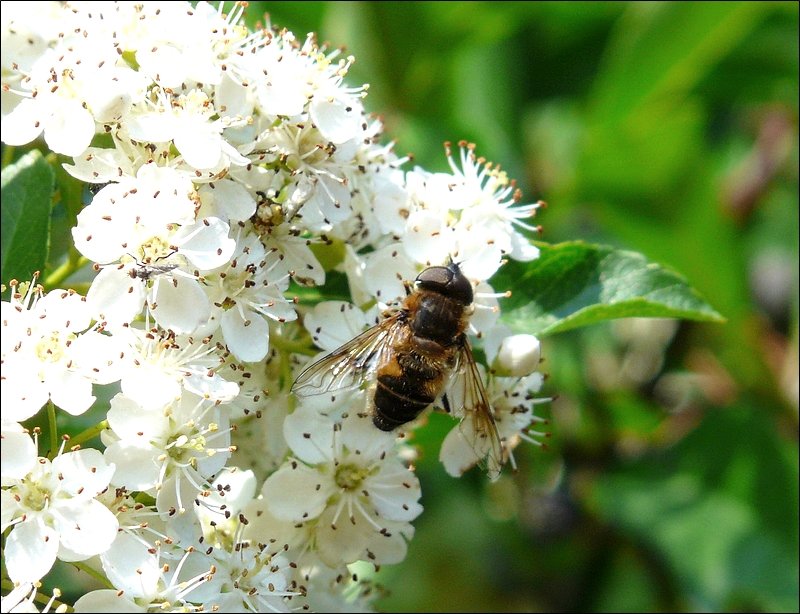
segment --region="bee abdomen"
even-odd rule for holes
[[[424,409],[434,402],[436,396],[430,394],[426,389],[430,384],[424,380],[417,381],[415,385],[409,385],[409,380],[389,375],[383,375],[378,377],[374,398],[374,409],[373,422],[378,429],[389,431],[416,418]]]

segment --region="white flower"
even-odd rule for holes
[[[179,399],[183,390],[213,401],[226,402],[236,397],[239,391],[238,385],[221,377],[218,373],[222,365],[222,360],[211,338],[196,339],[188,336],[179,336],[163,331],[142,331],[131,327],[118,331],[117,336],[125,339],[129,343],[126,354],[126,367],[121,376],[121,391],[129,399],[147,409],[161,408]]]
[[[534,414],[534,406],[552,400],[548,398],[536,398],[532,395],[540,390],[544,379],[541,373],[536,372],[521,378],[492,377],[487,384],[487,395],[492,408],[500,439],[504,448],[503,453],[509,456],[512,466],[516,467],[512,451],[522,439],[536,445],[543,445],[534,437],[542,437],[546,434],[528,430],[532,424],[545,421]],[[440,449],[440,460],[449,474],[457,478],[484,458],[490,444],[487,438],[478,437],[473,423],[475,414],[467,413],[461,422],[452,429],[445,438]]]
[[[43,133],[46,142],[53,151],[75,157],[86,150],[95,133],[96,123],[108,123],[117,121],[126,114],[132,102],[143,95],[147,81],[120,61],[109,32],[99,27],[83,27],[84,36],[69,33],[55,48],[44,50],[24,75],[14,92],[19,98],[19,103],[2,118],[2,140],[9,145],[20,145],[28,143]],[[64,19],[70,21],[69,11],[65,11]]]
[[[464,258],[469,256],[465,247],[474,241],[492,240],[502,254],[507,254],[516,260],[527,261],[537,258],[540,252],[517,228],[537,232],[538,227],[523,221],[535,215],[537,209],[542,206],[541,202],[519,205],[521,194],[514,184],[500,168],[474,155],[474,145],[460,142],[460,165],[455,162],[448,148],[447,157],[455,179],[454,198],[464,204],[457,230]],[[470,233],[477,233],[477,237],[470,239]]]
[[[320,558],[331,566],[360,559],[388,563],[400,561],[405,555],[405,536],[410,536],[412,529],[410,522],[423,510],[419,503],[420,489],[417,477],[401,463],[393,452],[395,441],[393,434],[377,431],[370,416],[354,414],[337,423],[311,409],[301,407],[286,419],[284,426],[285,437],[298,460],[291,459],[266,480],[263,492],[268,510],[278,519],[298,523],[316,521],[315,542]]]
[[[195,611],[193,602],[202,600],[214,579],[214,562],[196,542],[184,550],[174,545],[169,540],[152,543],[129,533],[122,533],[112,546],[102,557],[103,569],[112,585],[118,589],[116,593],[125,595],[134,602],[126,601],[121,602],[127,609],[122,611],[137,611],[134,605],[143,605],[146,611],[169,609],[176,611]],[[104,611],[97,609],[100,605],[117,603],[112,594],[95,592],[82,601],[79,600],[81,611]],[[217,592],[211,587],[211,593]]]
[[[215,592],[200,600],[207,611],[232,612],[288,612],[293,611],[284,599],[300,593],[291,589],[288,578],[291,572],[290,563],[284,556],[268,554],[256,545],[245,542],[236,542],[230,552],[216,547],[210,556],[215,561],[215,572],[213,582]]]
[[[197,278],[201,272],[214,269],[226,263],[235,249],[235,240],[228,238],[229,226],[225,221],[212,217],[195,220],[195,203],[192,197],[194,190],[190,181],[172,169],[149,165],[141,167],[136,178],[126,178],[119,183],[107,185],[78,216],[78,224],[72,232],[76,247],[91,260],[103,264],[121,261],[122,267],[104,267],[93,283],[87,296],[97,311],[113,323],[123,324],[131,321],[140,311],[145,300],[155,320],[162,326],[177,332],[191,332],[210,318],[210,303]],[[141,266],[153,267],[157,274],[142,274]]]
[[[115,338],[90,327],[91,313],[85,298],[71,291],[54,290],[43,296],[40,288],[31,284],[24,295],[14,292],[10,301],[2,303],[3,340],[2,345],[2,396],[5,420],[21,421],[35,414],[48,399],[70,414],[77,415],[87,410],[95,400],[92,391],[92,383],[109,383],[119,378],[116,362],[122,347]]]
[[[520,377],[528,375],[538,369],[541,359],[541,348],[539,340],[533,335],[525,334],[517,334],[503,337],[498,348],[490,352],[488,346],[485,345],[488,360],[497,375],[509,377]]]
[[[2,490],[3,530],[13,527],[5,543],[5,562],[10,578],[15,582],[36,582],[49,571],[57,557],[66,561],[81,561],[107,550],[117,535],[117,521],[114,515],[94,497],[107,488],[115,466],[106,462],[99,450],[85,449],[58,455],[53,461],[40,457],[34,462],[32,470],[23,478],[9,481],[9,485]]]
[[[157,508],[160,512],[185,512],[197,494],[225,464],[230,454],[230,434],[226,412],[221,411],[219,404],[183,390],[181,398],[162,408],[152,409],[145,408],[120,393],[112,399],[108,419],[110,430],[103,433],[103,440],[106,445],[105,456],[117,465],[112,483],[130,490],[143,491],[156,494]]]
[[[162,91],[156,104],[137,107],[126,117],[122,127],[127,136],[136,141],[151,143],[166,143],[171,141],[189,167],[202,171],[212,169],[217,173],[234,163],[242,165],[248,161],[229,143],[223,137],[223,130],[242,121],[228,118],[214,119],[219,113],[205,91],[191,89],[179,95],[173,95],[172,90]]]
[[[291,182],[285,189],[284,209],[291,219],[297,216],[303,227],[316,232],[328,231],[333,225],[348,219],[351,213],[350,203],[351,192],[348,186],[347,172],[352,166],[347,159],[342,160],[336,153],[336,147],[324,138],[311,123],[296,125],[284,123],[269,129],[251,146],[254,151],[250,156],[254,163],[281,164],[292,170]]]
[[[219,269],[215,274],[206,276],[206,291],[213,301],[215,317],[219,319],[221,331],[228,349],[242,362],[254,362],[262,360],[269,350],[269,333],[268,318],[280,323],[296,319],[295,305],[284,297],[283,290],[288,286],[289,274],[281,275],[281,257],[277,250],[267,252],[257,236],[246,229],[240,229],[236,249],[228,265]]]

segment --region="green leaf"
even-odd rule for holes
[[[538,244],[541,251],[540,257],[529,263],[508,262],[491,282],[499,290],[512,289],[512,296],[502,304],[504,312],[503,321],[514,329],[542,336],[613,319],[629,317],[658,317],[720,322],[725,319],[699,296],[680,275],[659,265],[649,262],[640,254],[607,246],[586,244],[582,242],[569,242],[554,245]]]
[[[698,428],[674,446],[625,463],[601,476],[592,488],[586,504],[600,519],[655,550],[655,559],[664,562],[693,602],[691,610],[718,611],[798,611],[798,545],[797,530],[798,468],[796,443],[781,438],[762,411],[743,404],[707,414]]]
[[[29,280],[34,272],[43,270],[48,255],[51,205],[54,177],[52,169],[39,151],[32,151],[21,158],[15,163],[3,169],[0,183],[2,190],[2,205],[0,209],[0,247],[2,260],[0,264],[0,278],[4,284],[13,279],[21,281]]]

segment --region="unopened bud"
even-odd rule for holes
[[[496,374],[502,376],[520,377],[528,375],[537,370],[541,356],[540,342],[535,336],[527,334],[519,334],[504,338],[499,349],[493,365]]]

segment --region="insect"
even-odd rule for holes
[[[172,271],[180,266],[176,264],[155,265],[140,263],[137,262],[137,268],[132,268],[128,271],[131,278],[146,281],[157,275],[164,274]]]
[[[446,266],[431,266],[417,276],[413,289],[398,308],[386,311],[380,322],[306,368],[293,383],[292,392],[302,397],[369,384],[373,424],[380,430],[391,431],[411,421],[440,398],[443,409],[452,414],[451,399],[460,403],[455,407],[461,416],[461,433],[492,478],[498,476],[505,459],[505,451],[499,435],[492,408],[465,332],[473,309],[473,287],[454,261]]]

